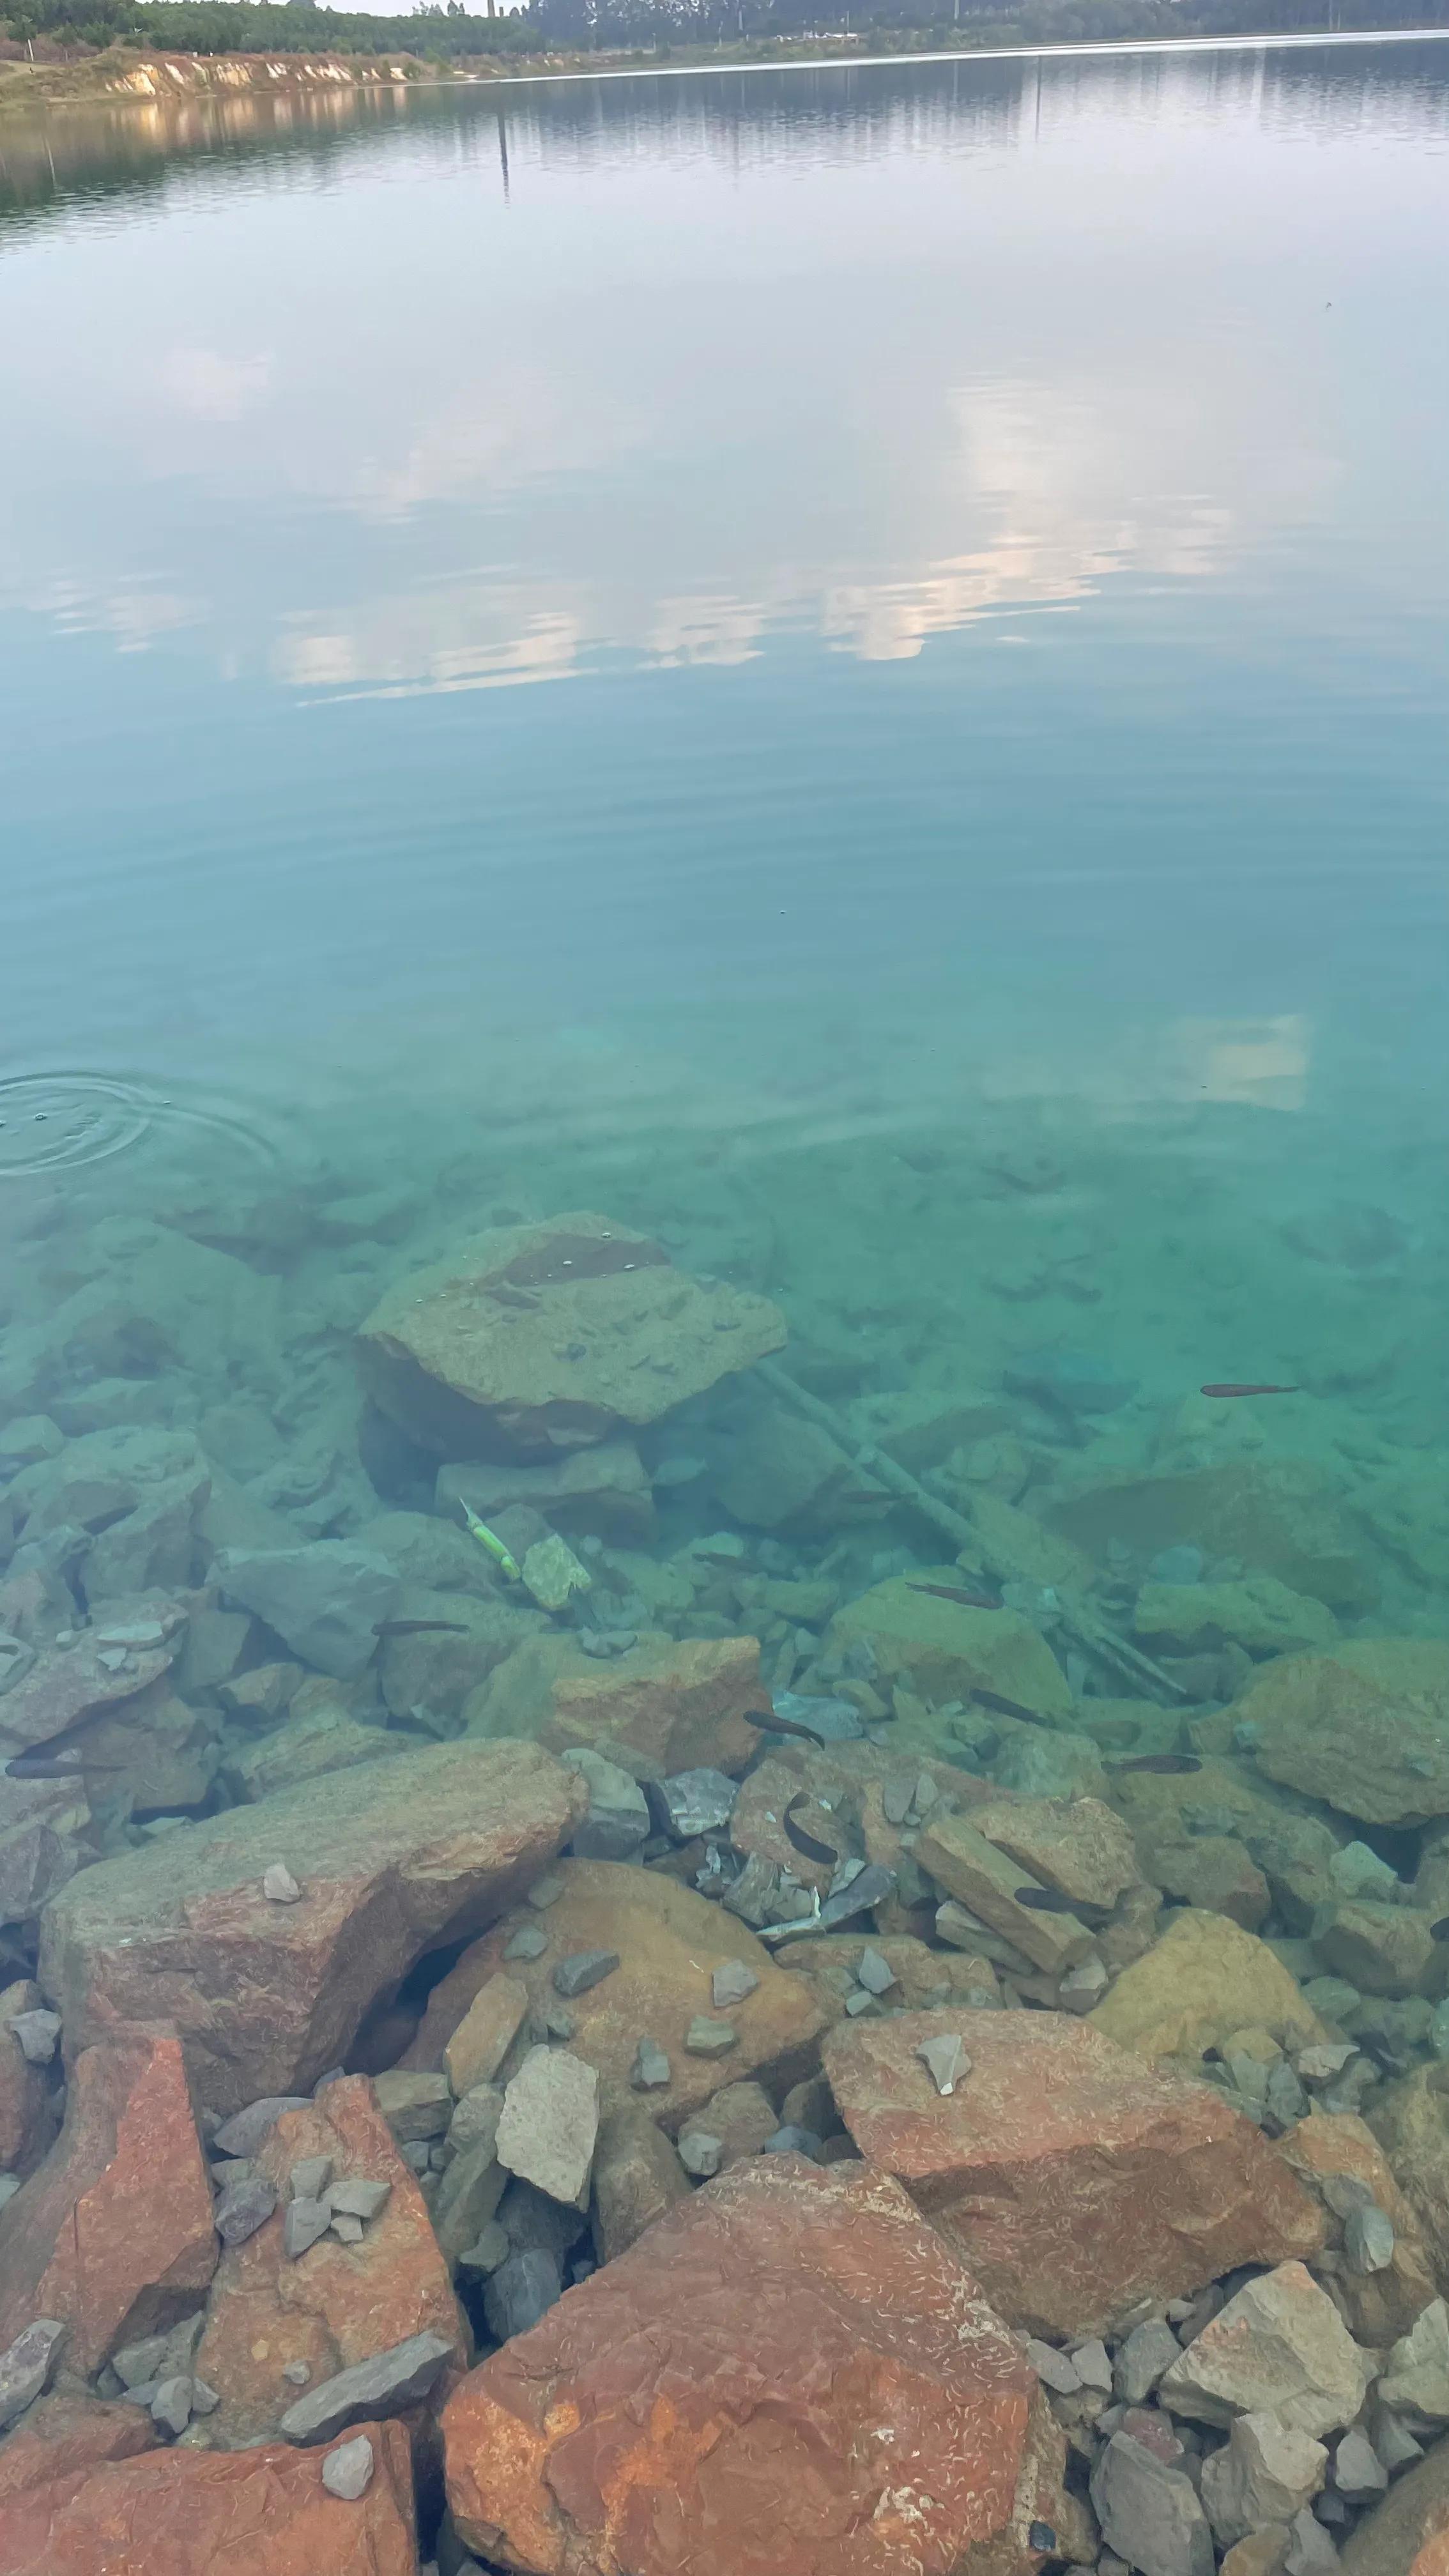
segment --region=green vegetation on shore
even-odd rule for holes
[[[805,0],[535,0],[509,16],[472,14],[461,0],[432,0],[395,18],[319,7],[310,0],[0,0],[0,28],[13,52],[52,62],[117,46],[182,54],[365,55],[400,52],[442,65],[512,65],[537,56],[636,53],[687,60],[696,53],[756,58],[849,38],[863,49],[906,52],[951,46],[974,50],[988,45],[1378,28],[1449,23],[1449,0],[1417,0],[1409,11],[1389,0],[868,0],[859,8],[834,0],[823,10]]]

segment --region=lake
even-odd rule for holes
[[[584,1209],[784,1316],[787,1367],[836,1423],[835,1467],[793,1501],[794,1457],[731,1473],[763,1399],[717,1369],[680,1399],[579,1415],[562,1446],[632,1423],[658,1492],[629,1523],[661,1560],[720,1530],[780,1576],[859,1590],[938,1556],[946,1525],[894,1514],[855,1449],[879,1437],[950,1511],[1003,1513],[993,1563],[1059,1655],[1077,1698],[1217,1708],[1275,1642],[1440,1637],[1449,1618],[1446,789],[1449,46],[1430,39],[419,89],[392,98],[96,109],[0,126],[0,701],[7,740],[0,1116],[0,1415],[21,1477],[79,1438],[198,1440],[233,1515],[130,1565],[129,1582],[195,1580],[238,1533],[349,1541],[381,1514],[431,1508],[438,1438],[358,1395],[353,1338],[380,1296],[478,1233]],[[1134,1630],[1151,1673],[1057,1631],[1053,1588],[1087,1582],[1119,1634],[1164,1547],[1178,1579],[1284,1586],[1290,1606]],[[759,1612],[716,1590],[692,1612],[640,1594],[638,1565],[617,1584],[630,1632],[647,1610],[705,1638]],[[810,1678],[819,1637],[785,1605],[768,1613],[770,1671]],[[1076,1555],[1005,1564],[1024,1527],[1071,1532]],[[393,1722],[447,1731],[459,1714],[419,1689]],[[1412,1797],[1354,1830],[1422,1822]]]

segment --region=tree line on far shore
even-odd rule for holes
[[[0,26],[13,45],[97,49],[114,45],[189,54],[406,54],[445,63],[608,50],[681,54],[722,46],[739,52],[848,33],[863,49],[909,52],[933,47],[1359,29],[1449,24],[1449,0],[1247,0],[531,0],[509,15],[471,13],[463,0],[425,0],[406,14],[382,16],[317,7],[312,0],[0,0]]]

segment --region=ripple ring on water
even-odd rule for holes
[[[158,1105],[135,1086],[122,1081],[92,1075],[54,1073],[0,1078],[0,1182],[99,1161],[138,1142],[150,1129]]]

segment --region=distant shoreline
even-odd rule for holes
[[[362,96],[418,89],[498,89],[567,83],[998,62],[1158,55],[1181,56],[1449,41],[1449,26],[1088,39],[1064,42],[857,53],[794,51],[720,56],[717,48],[702,49],[692,58],[661,61],[651,55],[546,57],[534,67],[447,69],[391,48],[375,55],[310,53],[198,55],[115,47],[74,65],[0,63],[0,113],[11,109],[176,104],[345,89]]]

